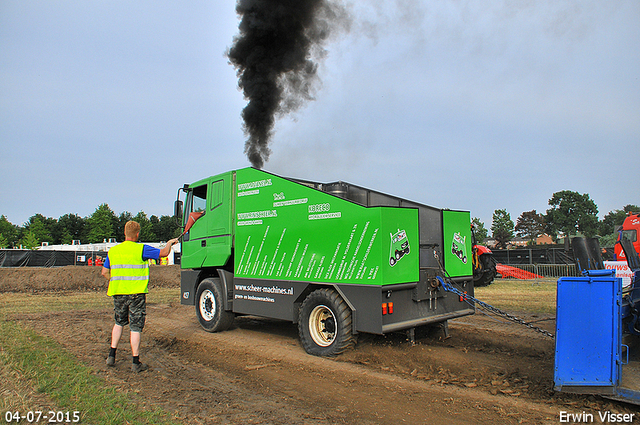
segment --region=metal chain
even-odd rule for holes
[[[461,291],[450,284],[445,282],[440,276],[436,276],[446,291],[455,293],[462,298],[467,301],[473,302],[485,310],[509,320],[522,325],[553,339],[555,335],[550,332],[514,316],[497,308],[477,299],[470,295]]]
[[[555,338],[554,334],[550,332],[514,316],[497,308],[477,299],[474,297],[454,287],[453,284],[446,283],[444,279],[439,276],[436,276],[445,290],[446,291],[455,293],[467,302],[472,302],[478,305],[485,310],[511,321],[525,326],[533,330],[553,339]],[[448,275],[448,274],[440,262],[440,260],[436,250],[434,250],[434,256],[444,274]]]

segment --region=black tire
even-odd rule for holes
[[[217,332],[226,330],[232,325],[235,317],[233,313],[224,310],[224,293],[220,280],[216,278],[207,278],[202,281],[198,287],[196,295],[195,304],[196,314],[201,325],[206,332]]]
[[[331,357],[336,356],[355,345],[356,339],[352,329],[352,314],[348,305],[334,289],[325,288],[314,291],[307,296],[301,306],[298,327],[300,339],[303,347],[308,354],[325,357]]]
[[[484,254],[479,257],[480,266],[479,271],[474,277],[474,287],[482,287],[490,285],[493,281],[497,273],[496,260],[490,255]]]
[[[396,260],[395,257],[390,257],[390,265],[393,266],[396,264]]]

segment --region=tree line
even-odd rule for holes
[[[98,243],[114,238],[119,242],[124,241],[124,227],[127,221],[137,221],[141,227],[139,241],[144,242],[163,242],[178,236],[181,230],[178,224],[172,216],[164,216],[158,217],[152,214],[149,218],[142,210],[134,216],[126,211],[116,215],[111,209],[107,203],[98,206],[92,215],[81,217],[76,214],[65,214],[57,219],[43,216],[42,214],[35,214],[22,226],[11,224],[3,214],[0,218],[0,248],[6,248],[21,247],[27,249],[32,249],[38,247],[44,242],[51,244],[72,244],[73,240],[78,240],[82,243]]]
[[[73,240],[78,240],[82,243],[99,243],[114,237],[119,242],[124,240],[124,224],[131,219],[141,224],[140,242],[162,242],[178,236],[182,230],[172,216],[148,217],[142,210],[134,216],[129,212],[123,212],[116,216],[107,203],[98,206],[92,215],[83,218],[75,214],[65,214],[57,219],[35,214],[22,226],[11,224],[3,214],[0,218],[0,248],[22,247],[29,249],[40,246],[43,241],[52,244],[71,244]],[[628,212],[640,212],[640,207],[629,204],[618,210],[611,211],[600,221],[597,216],[598,208],[594,201],[586,194],[566,190],[554,193],[548,203],[551,207],[543,214],[535,210],[523,212],[514,223],[506,209],[498,209],[494,211],[490,228],[498,247],[505,248],[515,236],[528,239],[530,244],[535,244],[535,240],[542,235],[547,233],[555,242],[559,237],[581,235],[588,237],[600,236],[600,246],[613,246],[617,238],[616,230],[623,222]],[[476,239],[481,242],[489,237],[489,229],[477,218],[473,218]]]
[[[506,209],[498,209],[494,211],[491,225],[492,237],[496,242],[496,247],[505,248],[517,236],[527,239],[529,245],[534,245],[537,238],[544,234],[549,235],[555,243],[559,238],[580,235],[587,237],[599,237],[600,246],[607,247],[613,246],[617,239],[617,230],[622,224],[629,212],[640,213],[640,206],[629,204],[620,209],[612,210],[600,220],[597,218],[598,208],[594,201],[586,194],[566,190],[554,193],[548,203],[551,207],[543,214],[534,210],[521,213],[515,224]],[[474,217],[473,222],[477,241],[483,241],[489,237],[489,233],[482,222]]]

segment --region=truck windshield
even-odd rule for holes
[[[631,241],[632,242],[636,242],[637,240],[637,232],[635,229],[631,229],[629,230],[623,230],[621,235],[623,239],[626,239]]]

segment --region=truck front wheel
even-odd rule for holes
[[[207,278],[202,281],[198,287],[196,295],[196,313],[199,321],[204,330],[211,332],[223,331],[227,329],[232,325],[234,318],[234,313],[224,310],[224,293],[221,282],[215,278]]]
[[[306,297],[300,309],[300,319],[298,325],[300,340],[306,352],[312,355],[329,357],[338,355],[355,344],[355,337],[352,330],[352,316],[350,308],[338,293],[334,289],[324,288],[313,292]]]

